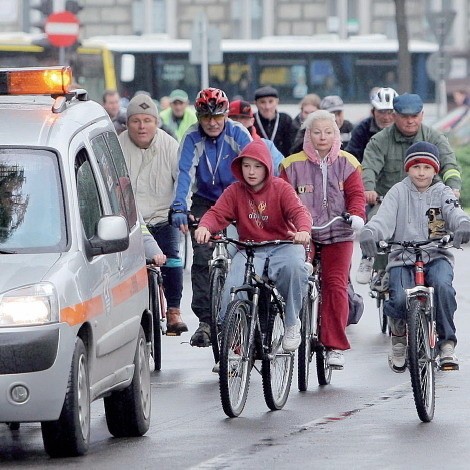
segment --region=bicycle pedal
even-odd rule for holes
[[[444,364],[440,366],[440,370],[445,371],[452,371],[459,370],[459,365],[457,364]]]
[[[166,334],[166,336],[180,336],[181,334],[181,332],[173,332],[167,331]]]
[[[343,370],[344,368],[344,366],[332,365],[328,366],[331,368],[329,369],[336,370]]]

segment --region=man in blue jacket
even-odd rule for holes
[[[189,128],[181,141],[179,149],[179,172],[177,177],[175,198],[170,210],[173,226],[177,227],[184,233],[188,233],[188,215],[187,211],[190,206],[192,216],[198,219],[215,203],[226,187],[235,181],[230,168],[231,162],[252,139],[246,128],[242,125],[228,119],[229,101],[222,89],[208,88],[200,91],[197,96],[195,106],[198,123]],[[209,289],[209,263],[213,248],[205,244],[197,244],[192,233],[193,261],[191,272],[192,290],[193,294],[191,307],[199,320],[199,326],[191,338],[191,345],[199,347],[210,347],[210,327],[211,319]]]

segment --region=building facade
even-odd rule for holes
[[[259,38],[263,36],[308,36],[316,34],[335,33],[342,37],[367,34],[383,34],[390,38],[396,38],[395,2],[391,0],[76,0],[83,8],[78,14],[81,24],[80,38],[87,38],[98,35],[133,35],[162,33],[171,38],[191,38],[195,18],[204,13],[210,27],[217,28],[222,38]],[[452,56],[451,78],[464,79],[470,75],[470,0],[405,0],[409,39],[421,39],[436,42],[438,38],[428,17],[439,12],[448,15],[447,11],[454,11],[456,15],[445,41],[445,51]],[[19,31],[29,27],[28,10],[40,0],[3,0],[3,12],[0,16],[0,28],[4,31]],[[53,0],[54,11],[64,10],[65,0]]]

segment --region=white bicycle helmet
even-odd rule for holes
[[[371,99],[371,103],[374,108],[378,110],[393,110],[393,99],[399,94],[392,88],[380,88],[377,92],[375,96]]]

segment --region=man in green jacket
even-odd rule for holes
[[[372,208],[368,214],[369,220],[377,211],[378,198],[383,197],[393,185],[401,181],[407,175],[404,171],[404,161],[406,152],[411,145],[419,141],[424,141],[437,145],[439,152],[440,167],[439,176],[442,181],[453,190],[456,198],[460,198],[461,180],[460,168],[453,151],[446,137],[440,132],[422,123],[423,119],[423,102],[419,95],[406,93],[394,98],[395,121],[393,125],[380,131],[372,137],[366,147],[362,163],[366,202]],[[369,282],[373,264],[373,260],[366,258],[362,258],[356,277],[356,282],[364,284]]]
[[[171,92],[169,97],[170,103],[170,107],[160,112],[160,118],[165,125],[174,133],[179,143],[187,130],[187,129],[197,122],[197,118],[195,112],[189,106],[189,98],[187,94],[184,90],[176,89]]]

